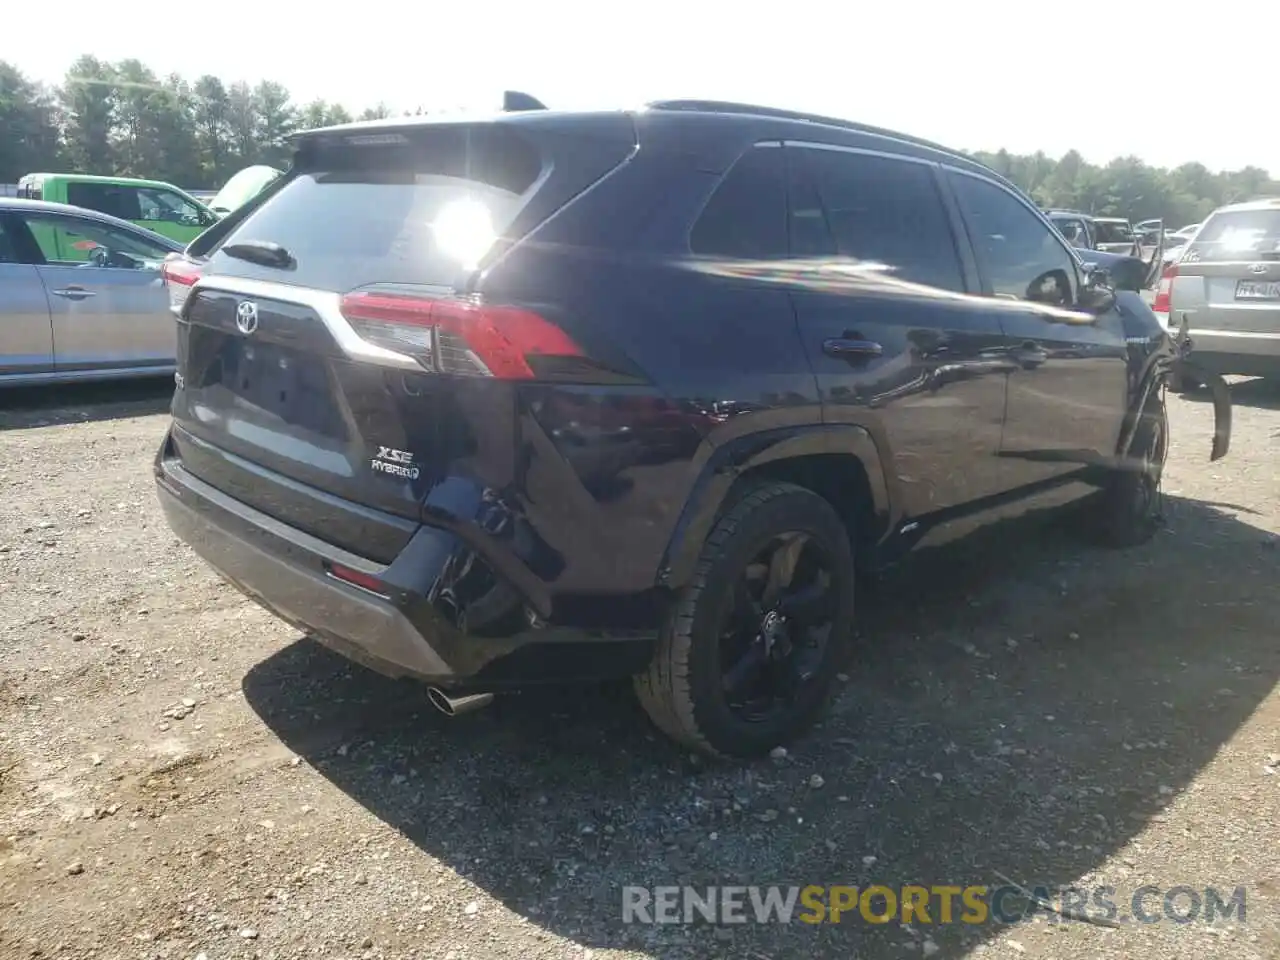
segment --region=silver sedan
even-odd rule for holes
[[[167,256],[182,249],[182,244],[110,216],[62,204],[5,198],[0,199],[0,386],[169,374],[175,369],[176,333],[159,267]]]

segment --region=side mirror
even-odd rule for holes
[[[1115,305],[1116,299],[1115,290],[1110,286],[1106,272],[1095,269],[1089,271],[1085,283],[1080,289],[1078,301],[1078,307],[1082,310],[1097,315],[1105,314]]]

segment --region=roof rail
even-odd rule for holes
[[[764,117],[803,122],[834,127],[886,137],[959,156],[959,151],[931,141],[883,128],[841,119],[771,107],[726,101],[690,99],[671,99],[651,102],[645,105],[648,109],[657,110],[714,113]]]

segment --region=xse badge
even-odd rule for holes
[[[371,469],[375,471],[412,480],[418,478],[420,474],[420,469],[414,462],[413,452],[393,449],[385,446],[379,446],[377,455],[371,460]]]

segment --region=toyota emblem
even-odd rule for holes
[[[256,302],[246,300],[240,302],[236,309],[236,326],[241,333],[247,336],[252,334],[257,330],[259,323],[258,308]]]
[[[1249,272],[1256,274],[1263,274],[1267,272],[1267,265],[1263,263],[1255,263],[1249,266]]]

